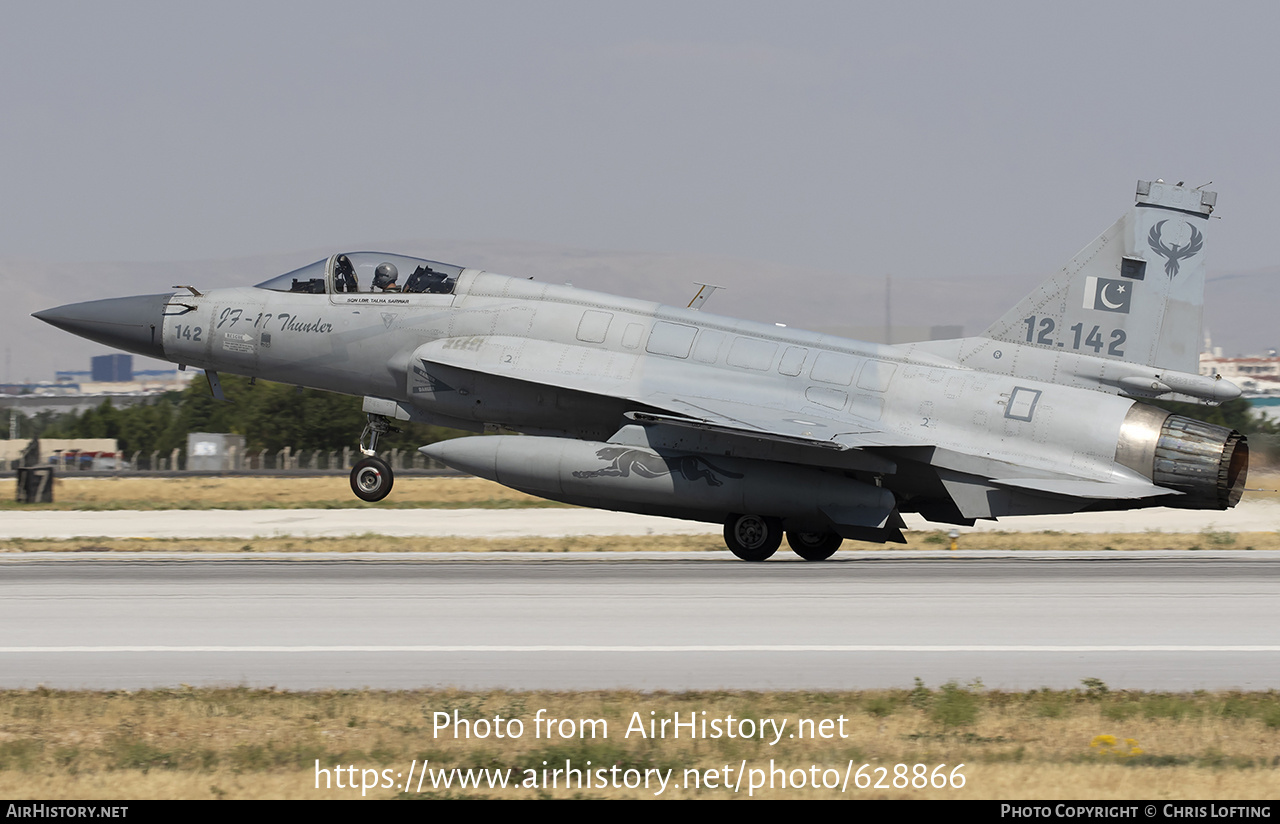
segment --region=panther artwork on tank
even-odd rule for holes
[[[598,458],[611,462],[609,466],[596,470],[573,471],[573,476],[579,478],[612,477],[629,477],[631,473],[644,478],[654,478],[677,473],[690,481],[705,480],[709,486],[720,486],[724,483],[717,477],[717,473],[731,479],[742,479],[744,475],[725,470],[696,455],[685,455],[666,457],[640,449],[621,447],[606,447],[595,452]]]

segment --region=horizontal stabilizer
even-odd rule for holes
[[[1076,479],[993,479],[991,483],[1001,486],[1035,492],[1064,496],[1100,500],[1129,500],[1183,494],[1176,491],[1151,484],[1129,483],[1113,483]]]

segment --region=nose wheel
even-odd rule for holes
[[[351,487],[356,496],[367,502],[376,502],[386,497],[391,490],[394,480],[393,472],[387,463],[376,457],[367,457],[357,462],[353,468],[350,478]]]
[[[357,497],[368,502],[376,502],[386,497],[392,489],[394,476],[390,465],[376,456],[377,443],[381,435],[399,430],[390,426],[385,415],[368,414],[367,418],[368,422],[360,440],[360,451],[366,456],[354,465],[351,473],[350,482],[352,490]]]

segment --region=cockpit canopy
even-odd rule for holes
[[[331,294],[341,293],[390,294],[405,293],[452,294],[463,267],[400,255],[377,252],[356,252],[339,254],[257,284],[257,288],[296,293]]]

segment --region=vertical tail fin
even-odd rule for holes
[[[1205,277],[1204,249],[1208,220],[1216,204],[1216,193],[1155,181],[1139,181],[1135,207],[983,333],[982,338],[1057,352],[1078,354],[1197,374]]]

